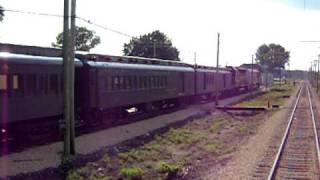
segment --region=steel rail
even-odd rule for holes
[[[285,143],[286,143],[291,126],[293,119],[297,106],[298,102],[299,102],[302,90],[302,87],[300,87],[298,96],[293,109],[290,117],[289,122],[283,137],[275,159],[271,169],[268,176],[268,180],[272,180],[274,178],[277,166],[278,166],[280,158],[282,154],[284,147]]]
[[[310,106],[311,116],[312,116],[313,128],[314,133],[316,142],[316,146],[318,161],[318,167],[320,167],[320,152],[319,141],[318,136],[317,129],[316,125],[315,120],[313,109],[312,103],[310,95],[309,87],[307,87],[308,97]]]

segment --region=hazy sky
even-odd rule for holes
[[[110,0],[106,1],[96,0],[77,0],[77,15],[98,24],[135,36],[150,32],[154,30],[159,30],[167,34],[171,39],[173,43],[181,52],[180,56],[184,62],[193,62],[193,52],[197,51],[197,64],[215,65],[216,55],[217,33],[221,32],[221,48],[220,55],[221,65],[238,65],[251,62],[251,55],[255,53],[258,47],[264,43],[279,43],[291,52],[290,69],[307,69],[310,65],[310,61],[316,59],[320,51],[320,43],[301,43],[305,40],[320,40],[320,0],[314,0],[185,0]],[[38,16],[6,12],[4,20],[0,25],[0,41],[4,42],[31,45],[50,46],[58,33],[62,31],[62,18]],[[11,9],[36,12],[63,14],[63,0],[0,0],[0,4],[6,9]],[[107,54],[122,55],[123,43],[130,41],[129,37],[123,36],[77,20],[77,25],[83,25],[95,31],[101,38],[102,43],[92,51]]]

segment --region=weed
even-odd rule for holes
[[[212,133],[216,132],[221,129],[221,128],[226,126],[227,124],[226,120],[221,118],[214,120],[210,128],[210,132]]]
[[[111,159],[107,153],[106,155],[104,155],[101,161],[106,164],[110,163],[111,161]]]
[[[130,168],[121,168],[120,172],[120,176],[123,178],[130,180],[137,180],[142,179],[142,177],[144,173],[144,172],[141,168],[137,167],[132,167]]]
[[[240,123],[237,127],[236,125],[236,129],[238,133],[242,135],[247,134],[247,133],[249,129],[249,127],[243,124],[240,125]]]
[[[136,160],[139,161],[143,161],[145,158],[145,154],[146,156],[148,152],[144,150],[132,150],[128,152],[118,153],[118,156],[119,158],[124,160],[128,162],[132,162]]]
[[[215,143],[208,143],[210,144],[203,145],[201,148],[205,151],[211,153],[215,155],[218,155],[222,153],[223,148],[221,144]]]
[[[66,179],[69,180],[84,180],[84,178],[78,171],[74,170],[70,171]]]
[[[270,88],[270,91],[255,98],[248,101],[245,101],[239,104],[239,105],[244,106],[266,106],[268,105],[268,101],[273,104],[277,104],[281,105],[285,102],[283,96],[288,96],[292,93],[293,89],[293,86],[291,85],[282,85],[281,87],[277,85],[274,85],[274,86]]]
[[[183,165],[182,163],[172,164],[171,164],[161,161],[158,166],[158,170],[160,173],[164,173],[168,174],[168,177],[173,177],[177,175],[178,173],[178,172],[182,171]]]
[[[170,129],[170,130],[166,137],[171,143],[176,144],[191,144],[199,140],[204,137],[199,133],[196,133],[188,129],[184,129],[186,128],[182,129]]]
[[[145,147],[145,149],[151,151],[155,151],[159,152],[161,149],[162,145],[159,143],[155,141],[156,142],[153,142],[149,144]]]

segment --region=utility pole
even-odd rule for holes
[[[64,141],[64,156],[62,160],[67,161],[70,156],[70,109],[70,89],[69,84],[70,86],[69,79],[69,63],[70,59],[69,52],[69,12],[69,7],[70,3],[69,0],[64,0],[64,15],[63,36],[63,72],[64,92],[64,112],[63,116],[65,124]]]
[[[253,76],[254,62],[254,55],[252,55],[252,59],[251,68],[251,89],[252,87],[251,92],[253,89]]]
[[[313,62],[311,60],[311,67],[310,80],[312,86],[313,83]]]
[[[317,94],[319,90],[319,81],[318,83],[319,78],[319,74],[320,66],[319,68],[320,60],[320,55],[319,53],[317,63],[318,67],[317,72]]]
[[[316,85],[315,85],[316,87],[318,82],[317,71],[317,60],[315,59],[313,63],[314,67],[314,83],[316,83]]]
[[[71,110],[70,115],[71,116],[70,121],[70,153],[73,155],[75,155],[75,117],[74,96],[75,86],[74,88],[75,80],[75,67],[74,63],[75,55],[75,32],[76,26],[75,28],[76,12],[76,0],[71,0],[71,25],[70,30],[71,28],[70,37],[71,41],[70,46],[70,58],[71,56],[70,65],[70,75],[71,93],[70,102],[71,102],[70,106]]]
[[[156,42],[154,42],[153,45],[153,58],[156,58]]]
[[[194,52],[194,73],[195,71],[194,76],[194,91],[196,95],[197,93],[197,85],[196,87],[197,79],[197,65],[196,52]]]
[[[319,77],[318,75],[319,71],[319,65],[318,67],[319,61],[317,60],[315,60],[315,62],[316,68],[315,66],[316,72],[315,70],[316,74],[315,72],[316,76],[316,87],[318,93],[319,83],[318,84]]]
[[[217,52],[216,67],[216,77],[218,76],[219,68],[219,54],[220,38],[220,33],[218,33],[217,46]],[[218,87],[218,83],[216,83],[218,79],[216,79],[215,84],[216,84],[215,87],[217,88],[215,88],[216,90],[215,97],[215,101],[216,107],[219,103],[218,100],[219,102],[218,95],[219,91]]]
[[[69,0],[64,0],[64,12],[63,35],[63,77],[64,91],[63,89],[64,107],[63,116],[65,124],[64,141],[64,145],[63,162],[68,164],[71,155],[75,154],[75,147],[74,138],[75,134],[74,125],[74,70],[74,51],[75,17],[75,8],[76,0],[71,0],[71,5]]]

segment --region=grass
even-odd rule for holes
[[[228,124],[227,120],[223,118],[219,118],[219,119],[214,120],[210,128],[210,132],[212,133],[217,132],[221,129],[225,127],[227,124],[228,126]]]
[[[139,167],[132,167],[128,168],[122,168],[120,171],[120,176],[125,179],[132,180],[137,180],[142,179],[142,177],[144,173],[144,171]]]
[[[98,180],[108,180],[113,178],[110,178],[110,177],[98,172],[99,169],[92,168],[88,167],[90,166],[88,163],[88,165],[79,169],[75,170],[71,170],[68,175],[66,179],[69,180],[83,180],[87,179]],[[89,178],[84,178],[87,177]]]
[[[99,160],[93,163],[89,163],[83,167],[69,172],[68,180],[79,179],[126,179],[130,180],[137,179],[178,179],[183,172],[185,166],[199,161],[207,163],[211,161],[216,162],[228,156],[237,149],[242,141],[246,140],[248,136],[254,133],[263,120],[270,112],[266,112],[266,114],[262,113],[248,116],[241,116],[242,118],[226,115],[221,116],[214,118],[210,117],[196,120],[187,124],[179,128],[172,128],[166,132],[156,136],[149,142],[137,147],[132,148],[128,151],[121,150],[127,148],[116,147]],[[273,102],[278,103],[283,100],[282,96],[292,93],[293,87],[282,85],[281,89],[275,85],[269,92],[249,101],[239,104],[264,105],[270,97]]]
[[[218,155],[223,153],[223,146],[221,144],[217,143],[209,143],[207,144],[206,144],[202,146],[201,145],[201,149],[205,151],[213,154],[214,155]]]
[[[270,102],[270,105],[274,104],[283,105],[283,104],[285,101],[284,96],[289,96],[291,95],[294,88],[292,85],[293,84],[282,84],[281,86],[279,85],[273,85],[268,92],[261,95],[253,99],[237,104],[239,106],[268,106],[268,102]]]
[[[131,162],[138,161],[143,162],[146,158],[146,156],[149,156],[151,151],[149,151],[146,149],[133,150],[135,149],[132,150],[127,152],[123,152],[119,153],[118,154],[119,159],[123,160],[123,162]]]
[[[182,171],[183,167],[183,164],[182,163],[178,163],[172,164],[162,161],[161,161],[158,166],[158,168],[157,168],[160,173],[164,173],[168,174],[168,176],[172,177],[177,175],[177,173]]]

